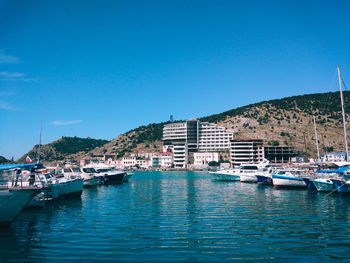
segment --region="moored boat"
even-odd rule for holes
[[[106,165],[102,163],[97,163],[99,164],[92,164],[88,166],[84,167],[85,168],[94,168],[97,172],[96,176],[105,184],[122,184],[127,173],[123,171],[119,171],[114,168],[116,167]]]
[[[312,181],[315,186],[317,190],[317,191],[322,192],[330,192],[334,190],[336,188],[331,180],[332,179],[322,178],[317,178]]]
[[[339,193],[350,193],[350,181],[346,181],[337,179],[331,179],[331,180],[334,185],[334,186]]]
[[[234,170],[229,169],[227,170],[221,170],[213,172],[210,172],[210,173],[213,177],[214,180],[219,181],[240,181],[240,177],[238,175],[234,174]]]
[[[303,170],[291,169],[281,169],[283,170],[278,170],[272,174],[273,185],[276,187],[284,187],[303,188],[307,189],[307,186],[302,178],[306,178],[305,174]]]

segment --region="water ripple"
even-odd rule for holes
[[[9,230],[1,230],[0,243],[0,261],[111,261],[128,262],[137,261],[156,262],[173,261],[194,262],[198,261],[205,262],[219,261],[223,262],[240,261],[334,261],[350,259],[350,215],[350,198],[345,196],[320,194],[302,191],[275,189],[237,182],[227,183],[213,182],[208,174],[184,172],[146,172],[134,174],[129,183],[118,186],[101,187],[84,190],[81,199],[73,199],[57,202],[41,210],[25,210]]]

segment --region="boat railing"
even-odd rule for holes
[[[45,187],[45,185],[37,174],[33,173],[31,174],[27,174],[19,173],[18,170],[6,170],[0,172],[0,188],[1,190],[8,189],[22,189],[33,188],[33,187],[37,188],[41,188]]]

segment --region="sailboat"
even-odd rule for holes
[[[341,75],[340,68],[339,65],[337,69],[338,75],[339,86],[340,92],[341,106],[343,123],[344,137],[345,146],[346,158],[347,163],[349,160],[348,144],[347,139],[346,120],[345,110],[344,107],[344,101],[342,89],[342,85],[343,81]],[[332,182],[338,192],[343,193],[350,193],[350,180],[346,180],[345,178],[343,179],[331,179]]]

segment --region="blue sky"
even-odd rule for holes
[[[129,1],[61,1],[0,0],[0,155],[18,158],[38,143],[40,122],[43,121],[43,144],[63,136],[77,136],[110,139],[140,125],[168,120],[171,114],[177,119],[206,116],[258,101],[300,94],[333,91],[337,90],[336,75],[336,65],[341,64],[345,81],[350,80],[350,23],[348,17],[350,10],[350,2],[345,1]]]

